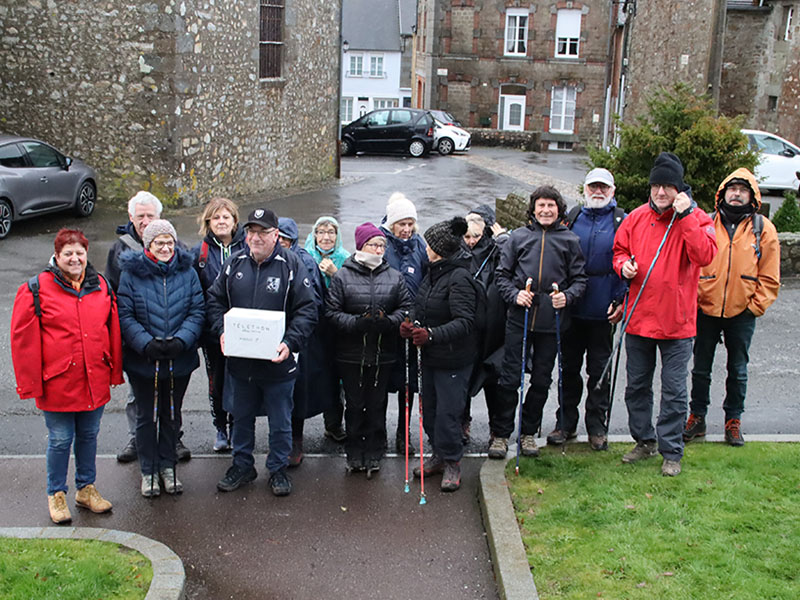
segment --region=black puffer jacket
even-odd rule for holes
[[[477,356],[478,336],[474,324],[477,302],[475,288],[468,270],[470,258],[467,253],[459,253],[455,257],[441,260],[431,264],[419,287],[415,301],[415,318],[423,326],[430,330],[431,339],[423,348],[423,361],[425,365],[434,368],[460,368],[472,364]]]
[[[356,261],[354,256],[350,256],[332,279],[326,302],[326,316],[336,331],[336,359],[342,362],[371,365],[393,363],[397,358],[399,328],[405,313],[411,311],[412,303],[403,277],[400,272],[390,267],[385,260],[375,270],[371,270]],[[375,330],[365,333],[356,329],[356,320],[366,313],[376,315],[382,310],[393,325],[392,331],[380,333]]]

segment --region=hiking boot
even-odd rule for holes
[[[491,459],[505,459],[508,451],[508,438],[491,436],[488,452],[488,457]]]
[[[471,417],[467,419],[462,423],[462,445],[466,446],[469,442],[470,438],[471,422]]]
[[[550,445],[557,446],[561,445],[565,443],[569,440],[577,437],[576,430],[568,433],[563,430],[559,429],[553,429],[547,437],[547,444]]]
[[[142,474],[141,495],[147,498],[151,498],[159,496],[161,491],[160,487],[158,474]]]
[[[302,438],[292,438],[292,448],[288,458],[288,468],[295,468],[299,466],[304,458]]]
[[[257,476],[257,471],[253,466],[247,467],[240,466],[233,464],[227,471],[225,476],[217,484],[217,489],[224,492],[229,492],[237,489],[242,485],[254,481]]]
[[[176,452],[177,460],[181,462],[185,462],[191,459],[191,452],[183,443],[179,438],[176,444]]]
[[[739,419],[728,419],[725,424],[725,432],[724,437],[726,442],[730,445],[736,447],[744,446],[745,442],[741,433],[740,428],[741,427]]]
[[[330,428],[326,428],[324,432],[324,436],[332,440],[337,443],[341,443],[345,441],[347,437],[347,435],[343,427],[340,424]]]
[[[88,484],[76,492],[75,502],[77,506],[89,509],[96,514],[108,512],[112,509],[112,503],[102,497],[93,484]]]
[[[522,455],[526,456],[535,457],[539,456],[539,449],[536,443],[536,439],[534,435],[523,434],[521,437],[521,451]]]
[[[352,473],[363,472],[366,470],[363,460],[359,459],[351,458],[346,459],[346,469],[348,473]]]
[[[160,470],[160,476],[164,492],[168,494],[179,494],[183,492],[183,486],[180,480],[176,476],[175,469],[167,467]]]
[[[59,491],[52,495],[48,495],[48,506],[51,520],[56,524],[60,524],[69,523],[71,520],[71,515],[67,505],[65,492]]]
[[[116,456],[117,461],[122,463],[126,463],[135,461],[138,457],[138,453],[135,438],[130,438],[126,445]]]
[[[595,435],[589,435],[589,443],[592,450],[599,451],[604,451],[608,449],[608,443],[606,434],[597,434]]]
[[[398,427],[395,440],[397,454],[400,456],[405,456],[405,433],[403,428]],[[409,444],[408,449],[409,457],[413,455],[417,452],[415,448],[409,438]]]
[[[380,471],[380,461],[377,459],[372,459],[368,461],[366,469],[366,478],[371,479],[374,474]]]
[[[621,459],[623,463],[627,463],[629,464],[654,457],[657,454],[656,441],[638,441],[633,449],[624,455]]]
[[[683,434],[683,440],[687,442],[691,441],[698,437],[702,437],[706,435],[706,427],[705,416],[692,414],[689,415]]]
[[[292,490],[292,486],[291,481],[286,472],[286,468],[281,468],[270,475],[269,484],[273,495],[278,496],[285,496],[290,494]]]
[[[445,468],[445,462],[435,454],[432,454],[431,456],[424,460],[423,469],[425,477],[427,477],[444,472]],[[415,478],[420,478],[421,474],[419,465],[413,468],[413,474]]]
[[[445,461],[444,471],[440,488],[442,492],[453,492],[459,489],[460,485],[461,477],[460,463],[457,461]]]
[[[213,451],[217,453],[222,452],[230,451],[231,449],[229,438],[224,430],[217,430],[215,441],[213,447]]]
[[[681,464],[680,460],[677,461],[664,458],[661,469],[662,475],[672,477],[679,475],[681,472]]]

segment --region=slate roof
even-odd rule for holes
[[[350,50],[378,50],[399,52],[401,49],[400,32],[411,34],[411,28],[416,22],[416,0],[343,0],[342,33],[342,39],[348,41]]]

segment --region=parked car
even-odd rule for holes
[[[342,128],[341,149],[342,154],[347,155],[359,152],[387,153],[396,152],[408,153],[414,157],[420,157],[428,153],[433,148],[434,120],[427,111],[408,108],[375,109]]]
[[[761,152],[760,163],[756,166],[755,175],[759,182],[760,188],[768,190],[798,190],[800,183],[800,147],[776,135],[764,131],[744,129],[740,131],[748,137],[751,149]]]
[[[459,127],[442,123],[438,119],[434,119],[434,142],[433,149],[438,151],[441,155],[445,156],[451,154],[455,151],[465,151],[469,150],[471,143],[471,134]]]
[[[438,110],[430,110],[428,111],[436,120],[445,125],[450,125],[460,127],[461,123],[456,120],[454,116],[450,113],[446,111]]]
[[[65,155],[46,143],[30,138],[0,134],[0,240],[9,234],[13,222],[53,212],[72,209],[77,216],[88,217],[94,210],[96,201],[97,179],[95,171],[83,162]]]

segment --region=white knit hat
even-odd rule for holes
[[[395,192],[390,197],[387,203],[386,210],[386,225],[389,229],[396,222],[409,218],[417,220],[417,213],[414,205],[402,192]]]

